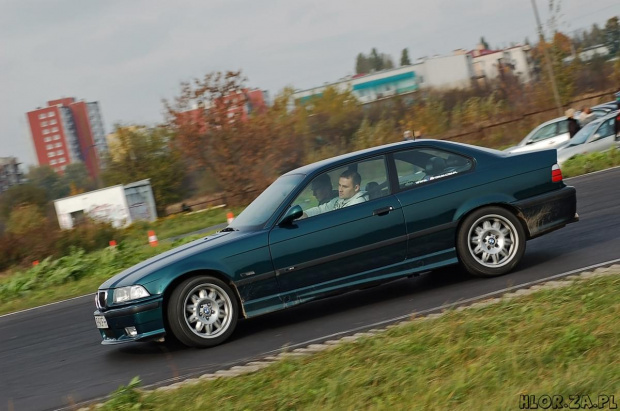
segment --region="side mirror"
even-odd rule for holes
[[[300,205],[295,205],[287,210],[285,214],[282,218],[278,224],[280,226],[291,224],[293,221],[303,216],[303,210]]]
[[[595,135],[594,133],[593,139],[589,142],[593,142],[599,140],[601,138],[600,134],[596,133]]]

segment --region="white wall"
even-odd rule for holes
[[[444,56],[429,58],[415,65],[416,71],[422,78],[418,77],[421,87],[446,88],[465,88],[470,87],[473,74],[470,55],[465,54],[457,54],[459,55]]]
[[[529,57],[530,47],[528,46],[521,46],[509,49],[506,51],[512,61],[515,65],[514,71],[521,81],[521,82],[526,83],[532,81],[532,68]]]
[[[513,73],[518,76],[521,82],[526,83],[531,81],[531,68],[528,56],[530,46],[518,46],[485,55],[473,57],[473,71],[476,76],[484,76],[490,80],[497,78],[499,75],[498,63],[501,58],[505,64],[514,64],[514,69]]]
[[[109,222],[115,227],[119,228],[131,224],[131,220],[123,186],[118,184],[117,186],[110,187],[54,201],[54,204],[61,229],[69,229],[73,228],[73,219],[70,213],[76,213],[83,211],[87,216],[91,218]]]
[[[481,56],[473,57],[472,61],[473,65],[473,70],[476,76],[484,76],[488,79],[494,79],[499,76],[499,72],[498,68],[499,60],[503,58],[504,56],[503,52],[499,51],[494,53]]]

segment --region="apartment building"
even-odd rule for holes
[[[24,175],[20,168],[20,164],[15,157],[0,157],[0,193],[6,191],[11,187],[20,184],[24,183]]]
[[[27,113],[28,122],[39,165],[48,165],[61,174],[69,163],[84,162],[91,177],[97,178],[101,170],[101,159],[107,148],[103,123],[98,102],[92,102],[78,101],[74,98],[63,98],[49,101],[45,107],[40,107]]]

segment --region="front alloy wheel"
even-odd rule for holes
[[[171,295],[168,307],[168,322],[172,332],[179,341],[190,346],[207,347],[219,344],[228,338],[235,328],[238,316],[237,303],[233,293],[229,286],[217,278],[206,276],[188,278],[176,288]]]
[[[513,269],[523,256],[525,249],[525,233],[521,223],[511,212],[499,207],[486,207],[471,214],[465,219],[458,234],[457,249],[461,262],[470,273],[474,275],[488,277],[505,274]]]

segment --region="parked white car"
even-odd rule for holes
[[[569,141],[570,137],[568,126],[567,117],[560,117],[546,122],[533,129],[521,142],[516,145],[505,150],[507,152],[514,153],[527,152],[560,147]],[[591,109],[594,116],[600,118],[608,115],[610,111],[608,107],[598,106]],[[581,112],[576,110],[574,118],[578,118]]]
[[[504,151],[508,152],[515,153],[534,151],[552,148],[555,148],[567,142],[570,138],[567,119],[566,117],[561,117],[545,122],[534,129],[517,145]]]
[[[603,151],[607,150],[616,145],[614,130],[615,118],[617,112],[612,112],[611,114],[591,122],[585,126],[571,139],[568,142],[557,149],[557,158],[560,165],[569,159],[577,155]]]

